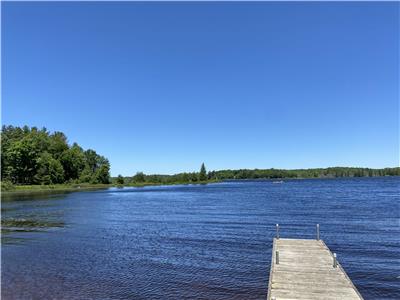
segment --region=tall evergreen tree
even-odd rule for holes
[[[199,177],[199,181],[203,181],[207,180],[207,174],[206,169],[204,163],[202,163],[200,170]]]

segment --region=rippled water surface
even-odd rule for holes
[[[281,223],[281,237],[314,238],[316,222],[321,225],[321,236],[332,251],[337,252],[339,260],[365,299],[400,299],[399,206],[399,177],[385,178],[290,180],[275,185],[270,181],[239,181],[197,186],[177,186],[115,189],[59,195],[20,198],[2,202],[2,299],[266,299],[273,236],[275,232],[275,223]]]

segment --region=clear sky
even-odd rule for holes
[[[243,168],[300,168],[338,166],[388,167],[399,166],[399,3],[316,3],[259,3],[140,3],[136,2],[98,3],[6,3],[2,2],[2,124],[43,126],[52,131],[63,131],[71,142],[77,142],[85,148],[91,148],[110,159],[112,175],[131,175],[139,171],[147,173],[170,173],[198,170],[203,161],[208,169]]]

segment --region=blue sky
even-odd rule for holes
[[[399,28],[399,3],[317,3],[268,3],[140,3],[136,2],[98,3],[3,3],[2,8],[2,124],[38,126],[65,132],[71,142],[77,142],[85,148],[91,148],[110,159],[112,175],[131,175],[139,171],[150,173],[169,173],[198,170],[203,161],[208,169],[243,168],[300,168],[338,166],[388,167],[399,165]]]

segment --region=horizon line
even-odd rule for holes
[[[328,169],[338,168],[359,169],[381,170],[386,169],[393,169],[400,168],[400,166],[390,166],[377,168],[375,167],[368,167],[348,166],[331,166],[327,167],[320,167],[298,168],[273,168],[275,167],[267,168],[231,168],[215,169],[211,169],[207,170],[207,174],[209,172],[228,171],[227,170],[233,171],[240,170],[279,170],[290,171],[305,170]],[[199,173],[198,169],[193,171],[184,171],[172,173],[147,173],[143,171],[137,171],[132,173],[132,175],[124,175],[120,173],[116,175],[112,174],[109,176],[116,177],[120,175],[124,177],[131,177],[138,173],[142,173],[146,175],[154,175],[167,176],[171,176],[184,173]],[[207,169],[206,163],[205,165],[206,169]]]

